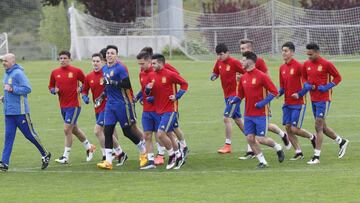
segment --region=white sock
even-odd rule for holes
[[[114,148],[114,151],[116,155],[119,155],[123,152],[121,146],[120,148],[120,144],[118,147]]]
[[[310,139],[311,141],[314,137],[314,135],[312,133]]]
[[[314,151],[314,155],[317,156],[321,157],[320,156],[321,150],[319,150],[315,149]]]
[[[342,138],[341,137],[337,135],[335,139],[335,140],[339,145],[342,141]]]
[[[142,154],[146,153],[146,150],[144,142],[140,141],[137,145],[139,152]]]
[[[112,158],[113,160],[112,153],[112,149],[105,148],[106,161],[110,163],[112,163]]]
[[[71,147],[65,147],[63,155],[65,157],[66,157],[68,160],[69,156],[71,150]]]
[[[296,154],[301,153],[302,153],[302,150],[301,149],[297,149],[295,150]]]
[[[165,153],[165,147],[161,146],[159,143],[155,143],[157,144],[158,155],[164,155]]]
[[[91,147],[91,146],[90,142],[86,139],[83,143],[84,146],[86,150],[90,149]]]
[[[105,152],[105,148],[101,148],[102,155],[105,156],[106,155]]]
[[[280,144],[276,143],[275,144],[273,148],[277,151],[283,150],[282,149],[282,148]]]
[[[278,134],[282,139],[285,135],[285,134],[281,129],[280,132]]]
[[[175,154],[177,158],[181,157],[181,153],[179,149],[175,151]]]
[[[180,146],[183,148],[187,147],[187,145],[185,139],[183,140],[178,141],[180,142]]]
[[[169,156],[171,156],[175,153],[174,152],[172,147],[171,149],[167,150]]]
[[[231,145],[231,139],[227,139],[226,137],[225,144],[227,144]]]
[[[261,153],[257,155],[256,156],[260,163],[267,164],[267,161],[266,161],[264,156],[263,153]]]
[[[252,152],[252,149],[250,145],[248,143],[247,145],[247,152]]]
[[[154,161],[154,153],[148,153],[147,156],[148,160],[150,161]]]

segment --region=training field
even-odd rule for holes
[[[334,62],[343,78],[339,86],[334,88],[333,100],[327,121],[328,125],[342,136],[350,140],[346,155],[341,159],[337,158],[338,144],[325,137],[320,165],[310,166],[306,164],[313,152],[310,141],[300,138],[305,159],[297,161],[287,160],[294,155],[294,150],[285,151],[286,159],[282,164],[278,163],[276,154],[273,149],[261,146],[271,167],[260,171],[254,169],[258,162],[257,159],[241,161],[237,157],[245,153],[245,138],[237,127],[233,127],[233,154],[217,155],[217,149],[224,144],[224,128],[222,117],[224,106],[223,97],[220,81],[210,82],[209,77],[213,67],[213,62],[198,62],[183,60],[168,61],[180,70],[182,76],[189,82],[189,90],[180,101],[180,126],[184,132],[191,151],[185,165],[179,170],[165,170],[163,166],[153,170],[139,171],[138,150],[124,135],[119,134],[120,142],[130,159],[121,167],[116,167],[111,171],[98,170],[95,165],[101,158],[101,152],[97,139],[93,133],[94,115],[92,105],[82,105],[82,110],[78,123],[81,129],[85,131],[90,141],[99,147],[92,162],[85,162],[85,149],[79,141],[74,139],[69,165],[55,164],[54,159],[62,155],[64,142],[63,127],[57,97],[50,94],[47,87],[51,70],[58,66],[58,62],[49,61],[29,62],[17,61],[24,67],[32,85],[32,92],[29,97],[32,122],[43,143],[53,155],[51,162],[47,170],[40,170],[41,161],[38,151],[18,132],[11,159],[9,172],[0,173],[0,202],[355,202],[360,201],[360,157],[360,143],[359,139],[360,119],[359,100],[360,62]],[[139,91],[138,67],[135,61],[124,61],[129,69],[134,92]],[[281,106],[284,98],[272,101],[272,122],[281,125]],[[278,86],[278,68],[281,61],[268,63],[274,83]],[[314,132],[312,113],[309,105],[303,127]],[[91,68],[90,61],[72,63],[88,73]],[[0,125],[0,144],[2,152],[4,139],[4,125]],[[141,127],[141,106],[137,103],[138,123]],[[277,142],[282,143],[276,134],[269,133]],[[4,123],[4,117],[1,113],[1,122]],[[117,126],[118,132],[122,131]]]

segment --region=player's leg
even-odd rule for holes
[[[296,134],[298,127],[301,127],[304,113],[300,113],[305,111],[305,105],[304,105],[300,107],[298,106],[284,105],[282,109],[283,111],[283,125],[285,125],[285,128],[290,141],[295,150],[295,155],[289,160],[295,160],[302,159],[304,158],[299,141],[298,140]]]
[[[13,145],[15,138],[17,126],[16,123],[16,116],[10,115],[5,115],[5,136],[4,147],[2,155],[2,160],[0,164],[0,170],[3,171],[7,171],[8,169],[9,163]]]
[[[286,149],[291,149],[291,142],[290,144],[288,136],[280,127],[273,123],[269,123],[268,128],[268,130],[278,135],[282,140]]]
[[[232,99],[232,97],[228,97],[230,98],[225,99],[225,103],[224,118],[223,117],[225,128],[225,134],[226,138],[225,141],[225,145],[219,149],[218,148],[218,153],[224,154],[227,153],[231,153],[232,149],[231,148],[232,130],[232,119],[234,115],[239,114],[240,114],[240,103],[230,104],[227,102]]]
[[[256,140],[261,144],[271,147],[276,151],[278,158],[279,162],[283,162],[285,157],[284,153],[280,144],[276,143],[273,139],[266,136],[267,135],[268,123],[268,117],[266,116],[256,116],[258,117],[253,117],[252,119],[255,124],[256,132],[256,136],[257,134]]]
[[[112,138],[113,140],[113,148],[115,155],[116,160],[117,158],[117,162],[116,166],[120,166],[123,165],[128,158],[127,154],[125,153],[121,147],[119,140],[118,142],[118,137],[117,132],[115,127]]]
[[[325,119],[324,120],[325,112],[325,102],[312,102],[312,107],[313,113],[315,120],[316,141],[316,146],[314,150],[314,155],[311,159],[311,160],[306,163],[310,164],[318,164],[320,163],[319,159],[320,161],[321,148],[323,140],[323,135]]]
[[[75,110],[75,108],[61,108],[61,114],[64,121],[64,131],[65,139],[64,148],[64,152],[62,156],[57,159],[54,160],[57,162],[63,164],[67,164],[69,159],[69,156],[70,154],[73,141],[73,137],[72,132],[74,125],[70,123],[72,123],[72,119],[71,115],[73,115],[71,112]]]
[[[97,113],[95,114],[96,120],[96,122],[94,128],[94,133],[98,140],[101,148],[102,155],[103,159],[102,157],[103,162],[105,159],[105,144],[104,127],[104,110],[103,112]]]
[[[47,168],[50,161],[51,155],[51,153],[47,151],[47,150],[42,144],[40,138],[35,131],[33,127],[33,125],[31,121],[29,113],[24,115],[21,115],[17,116],[17,125],[22,133],[32,144],[34,144],[39,151],[41,155],[42,159],[42,164],[41,169],[45,169]]]
[[[153,119],[151,114],[155,112],[143,112],[142,115],[142,124],[144,132],[145,140],[145,145],[147,157],[147,163],[139,169],[150,169],[155,168],[154,157],[154,152],[152,138],[153,132],[156,131],[157,126],[155,126],[155,122]]]

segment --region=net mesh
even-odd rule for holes
[[[189,57],[195,60],[204,60],[213,59],[214,46],[219,43],[227,44],[231,53],[239,55],[239,40],[244,38],[253,39],[256,53],[272,56],[280,53],[281,45],[289,40],[295,43],[298,56],[304,56],[305,45],[310,42],[318,43],[324,55],[334,59],[357,58],[360,52],[360,7],[348,9],[327,11],[311,10],[295,7],[275,0],[259,5],[258,7],[233,13],[214,14],[193,12],[173,7],[152,17],[138,18],[135,23],[117,23],[104,21],[80,12],[72,7],[70,11],[71,17],[72,51],[79,59],[88,57],[108,44],[114,44],[119,47],[120,55],[127,56],[136,55],[143,46],[152,46],[156,52],[161,52],[166,49],[179,50]],[[160,25],[164,18],[176,18],[176,16],[183,16],[183,25],[178,26],[168,25],[167,29]]]

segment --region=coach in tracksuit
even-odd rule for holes
[[[4,95],[1,99],[4,105],[5,123],[5,138],[4,147],[0,164],[0,170],[7,171],[17,128],[19,128],[25,137],[37,147],[42,157],[42,164],[41,169],[47,168],[51,155],[41,143],[39,137],[34,130],[30,118],[27,94],[31,93],[31,87],[22,67],[15,63],[15,55],[10,53],[2,57],[2,63],[5,69],[5,72],[3,80]]]

